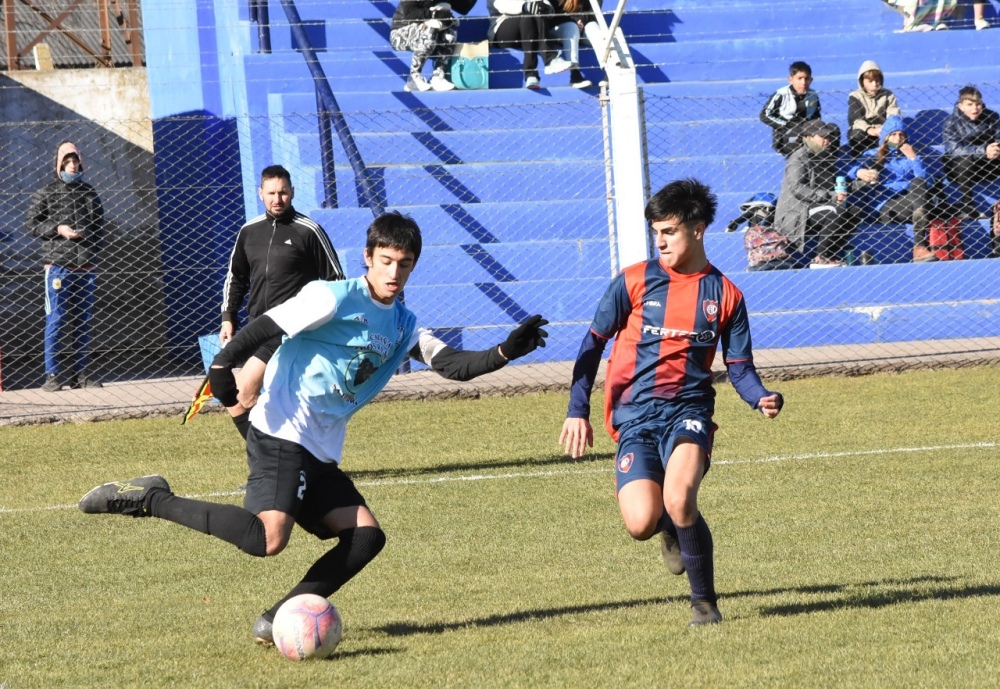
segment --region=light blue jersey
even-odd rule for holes
[[[307,284],[298,295],[266,313],[288,335],[267,365],[264,380],[264,391],[249,417],[254,427],[270,435],[300,444],[322,461],[340,462],[347,423],[353,414],[381,391],[417,341],[416,316],[397,300],[389,305],[374,301],[364,278],[334,282],[318,281]]]

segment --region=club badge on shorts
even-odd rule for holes
[[[618,467],[619,471],[623,473],[627,473],[633,464],[634,456],[633,452],[629,452],[619,458],[618,463]]]

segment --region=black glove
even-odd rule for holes
[[[508,360],[513,360],[521,357],[533,351],[538,347],[546,346],[545,338],[549,334],[541,328],[550,322],[537,314],[527,319],[511,332],[505,342],[500,345],[500,353]]]
[[[232,407],[238,404],[238,390],[232,369],[228,367],[218,368],[212,366],[209,370],[209,378],[212,394],[216,398],[226,407]]]
[[[552,14],[554,10],[550,4],[545,0],[533,0],[533,1],[525,3],[524,7],[527,14],[536,15],[545,15]]]

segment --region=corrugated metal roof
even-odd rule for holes
[[[84,0],[59,24],[65,31],[53,30],[41,41],[49,45],[55,68],[78,68],[97,67],[101,65],[92,53],[101,56],[101,36],[98,3],[102,0]],[[30,43],[55,19],[64,13],[72,4],[72,0],[15,0],[14,8],[18,53]],[[142,37],[141,13],[138,0],[107,0],[111,38],[111,60],[115,66],[133,66],[132,53],[125,39],[127,34],[122,29],[129,24],[129,3],[135,3],[134,15],[137,25],[133,34],[140,47],[140,54],[145,65],[144,44]],[[7,38],[2,16],[0,12],[0,68],[7,70]],[[33,54],[29,52],[18,60],[20,69],[35,69]],[[86,49],[69,37],[68,32],[88,48]]]

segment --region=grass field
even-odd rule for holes
[[[781,418],[769,423],[747,409],[728,386],[720,386],[714,463],[699,500],[715,537],[717,582],[724,624],[689,630],[688,581],[665,573],[655,541],[631,542],[620,522],[612,491],[612,444],[602,431],[592,456],[576,463],[562,457],[556,441],[566,405],[565,395],[373,405],[353,421],[345,463],[389,535],[384,553],[333,598],[345,620],[345,637],[331,660],[295,664],[249,641],[250,624],[328,547],[298,530],[286,552],[269,560],[253,559],[218,541],[163,521],[79,513],[75,501],[94,484],[156,472],[166,476],[177,493],[239,503],[245,462],[234,428],[220,415],[206,415],[181,428],[177,419],[0,429],[0,688],[40,687],[543,687],[776,686],[993,687],[1000,676],[1000,421],[1000,370],[981,369],[802,380],[775,385],[789,400]]]

